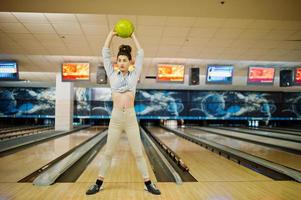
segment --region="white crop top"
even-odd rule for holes
[[[138,49],[137,52],[135,63],[135,69],[130,72],[130,70],[126,76],[125,76],[119,71],[114,71],[113,65],[111,59],[111,55],[110,48],[103,47],[102,52],[104,67],[108,76],[112,92],[117,92],[122,93],[127,91],[131,91],[135,96],[137,82],[140,75],[143,63],[144,53],[143,49]]]

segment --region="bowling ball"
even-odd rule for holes
[[[117,36],[124,38],[126,38],[130,37],[133,32],[134,32],[135,28],[132,22],[128,20],[124,19],[119,20],[115,25],[114,30],[116,33],[117,31]]]

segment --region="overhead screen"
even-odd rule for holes
[[[275,73],[275,68],[273,67],[264,67],[250,66],[248,69],[248,83],[251,84],[273,84]]]
[[[227,84],[231,84],[232,83],[233,75],[233,66],[225,65],[208,65],[207,69],[206,82],[207,83]]]
[[[90,79],[90,74],[89,63],[64,63],[62,66],[62,81],[86,81]]]
[[[3,81],[15,81],[19,79],[18,68],[16,61],[0,61],[0,80]]]
[[[157,80],[161,82],[184,82],[184,65],[180,65],[164,64],[158,64],[157,69]]]

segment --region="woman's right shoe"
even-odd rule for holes
[[[97,184],[93,184],[93,186],[92,184],[86,192],[86,195],[91,195],[96,193],[103,189],[103,185],[100,186],[100,188]]]
[[[148,191],[149,192],[156,195],[160,195],[161,193],[159,189],[157,188],[156,188],[155,184],[151,183],[152,184],[144,185],[144,190]]]

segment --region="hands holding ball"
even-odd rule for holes
[[[132,22],[128,20],[124,19],[120,19],[115,25],[113,30],[111,30],[105,42],[104,48],[105,47],[110,47],[110,44],[113,37],[116,36],[123,38],[127,38],[131,37],[132,40],[133,38],[134,43],[137,48],[137,49],[141,49],[140,43],[139,43],[137,38],[134,32],[135,30],[135,28]]]
[[[124,19],[122,19],[120,20],[116,23],[113,31],[112,32],[113,35],[117,35],[118,37],[125,38],[131,37],[135,29],[135,28],[132,22],[128,20]]]

